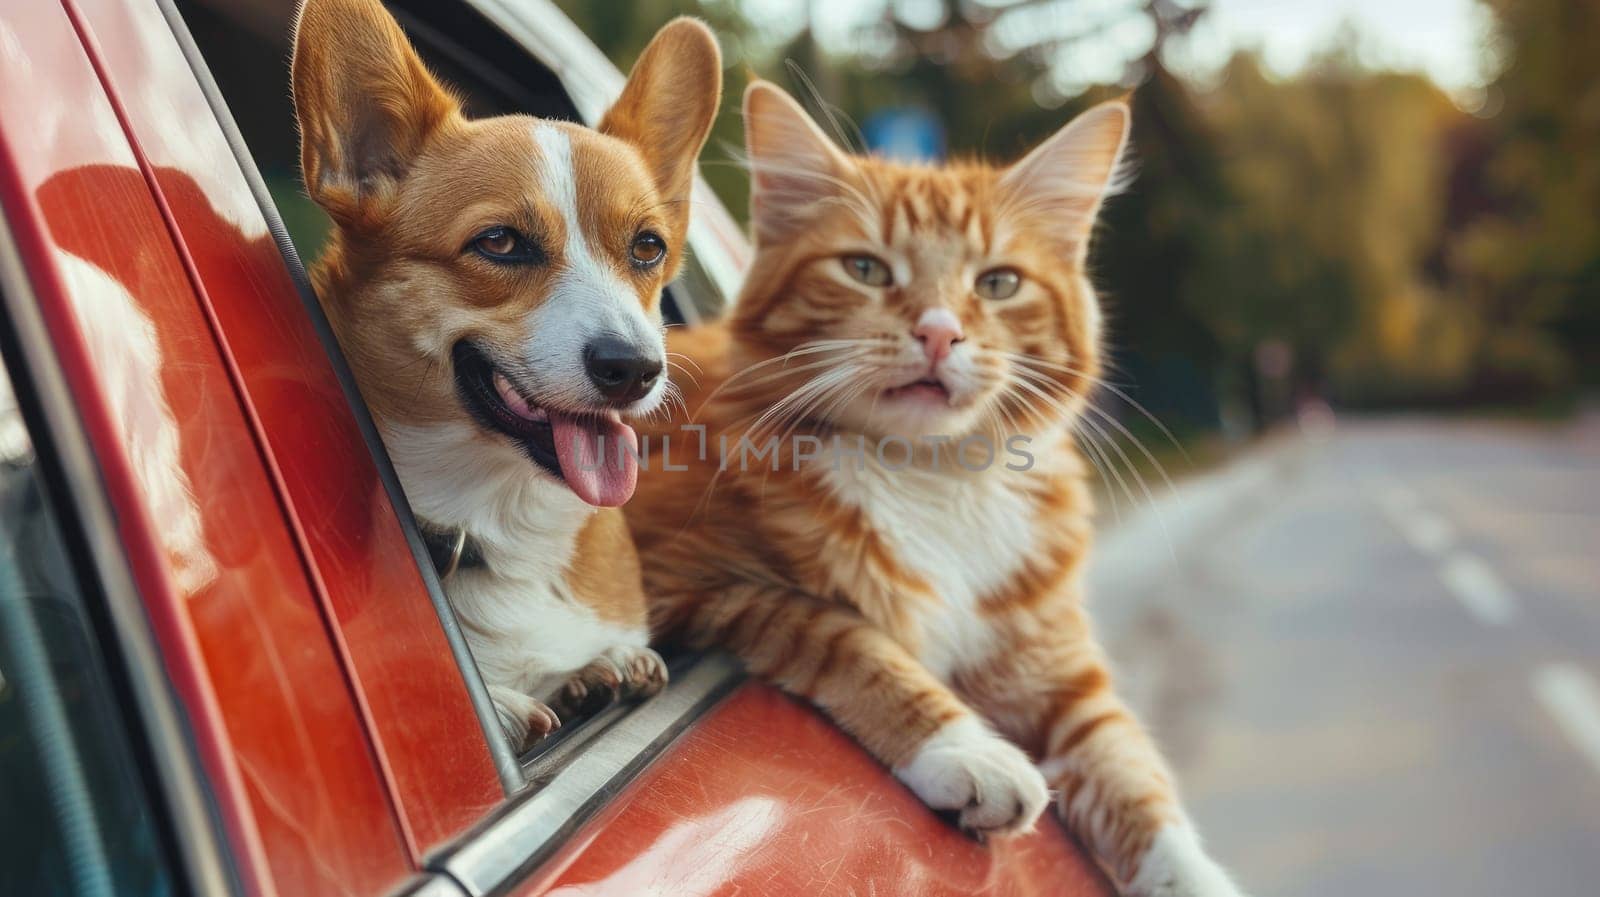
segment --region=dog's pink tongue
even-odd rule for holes
[[[569,487],[585,502],[598,507],[614,507],[622,505],[631,497],[637,483],[637,437],[632,428],[615,418],[575,417],[551,411],[549,416],[562,474]]]

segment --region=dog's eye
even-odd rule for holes
[[[882,261],[872,256],[855,255],[843,257],[842,261],[845,269],[854,279],[869,286],[884,287],[892,285],[893,277],[889,267]]]
[[[516,230],[506,227],[494,227],[480,233],[474,237],[468,248],[491,261],[512,263],[517,262],[534,262],[539,260],[538,250],[529,240]]]
[[[636,236],[630,248],[630,256],[635,263],[643,267],[651,267],[661,261],[667,253],[667,248],[663,239],[658,235],[652,232],[646,231]]]
[[[1011,268],[996,268],[980,274],[975,281],[974,289],[979,297],[990,300],[1003,300],[1013,297],[1020,289],[1022,278],[1019,272]]]

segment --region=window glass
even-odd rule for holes
[[[91,624],[90,600],[70,561],[59,515],[42,487],[38,459],[9,380],[0,367],[0,895],[71,895],[161,897],[178,891],[160,844],[156,811],[145,791]]]

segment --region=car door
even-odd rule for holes
[[[318,598],[315,576],[302,552],[249,400],[203,298],[193,256],[178,238],[170,192],[160,189],[152,159],[140,148],[112,82],[119,76],[91,48],[103,43],[89,26],[94,7],[45,2],[8,5],[0,16],[0,206],[5,224],[0,256],[9,330],[18,334],[7,353],[36,388],[29,400],[52,433],[63,475],[60,495],[93,524],[80,533],[92,559],[77,571],[95,575],[106,599],[95,607],[123,670],[128,712],[137,714],[186,878],[201,893],[378,894],[406,885],[416,871],[384,774]]]
[[[295,246],[313,248],[322,222],[297,189],[286,83],[287,4],[197,0],[153,6],[115,0],[69,0],[162,214],[214,341],[303,566],[302,598],[326,621],[328,649],[342,671],[409,868],[436,873],[387,885],[458,890],[467,893],[829,893],[840,881],[887,893],[1101,893],[1102,882],[1052,822],[1034,836],[987,848],[973,844],[926,811],[880,767],[818,714],[766,688],[739,685],[738,667],[722,657],[678,658],[669,690],[641,706],[613,708],[521,758],[506,751],[476,695],[478,686],[399,493],[305,285]],[[398,1],[390,5],[433,66],[467,93],[475,112],[525,111],[593,121],[620,77],[548,3]],[[743,265],[743,241],[713,200],[691,237],[700,268],[670,290],[682,318],[719,305]],[[262,851],[264,864],[295,863],[319,851],[276,839]],[[370,894],[371,877],[346,889]],[[561,44],[535,55],[539,40]]]
[[[180,41],[182,21],[173,9],[122,0],[74,0],[83,29],[172,229],[217,345],[236,381],[266,468],[289,520],[313,596],[354,694],[413,861],[458,835],[521,784],[513,761],[504,745],[464,647],[425,564],[418,564],[420,545],[402,524],[403,496],[372,450],[376,438],[348,379],[327,349],[319,306],[295,277],[203,82],[203,61]],[[275,82],[284,77],[281,64],[262,76]]]

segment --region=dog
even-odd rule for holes
[[[663,660],[650,648],[638,559],[619,507],[631,496],[637,475],[636,435],[626,421],[650,414],[670,397],[659,297],[683,262],[695,165],[720,102],[722,63],[710,29],[691,18],[672,21],[654,37],[597,130],[519,114],[469,121],[458,99],[431,75],[391,15],[375,0],[306,0],[296,19],[292,71],[305,188],[336,225],[310,276],[431,548],[442,549],[444,587],[509,737],[521,748],[538,741],[568,718],[613,700],[652,695],[667,681]]]

